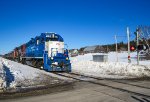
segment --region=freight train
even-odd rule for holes
[[[64,41],[62,37],[58,34],[54,33],[41,33],[41,35],[31,39],[30,41],[20,46],[15,48],[12,52],[9,53],[4,55],[4,57],[9,59],[17,61],[23,64],[25,64],[46,70],[51,72],[56,71],[60,71],[71,72],[71,64],[69,58],[68,49],[65,48]]]

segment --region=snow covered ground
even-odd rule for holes
[[[2,66],[3,66],[1,59],[0,60],[0,92],[2,92],[2,90],[5,85],[4,86],[5,75],[4,71]]]
[[[140,65],[136,65],[136,52],[131,53],[131,62],[133,62],[129,64],[127,58],[128,55],[127,52],[124,52],[118,53],[118,62],[116,62],[116,54],[115,52],[111,52],[109,53],[108,54],[108,62],[94,62],[93,59],[92,55],[98,55],[96,54],[90,54],[80,55],[76,57],[71,57],[72,68],[72,72],[77,73],[79,73],[92,76],[104,78],[116,78],[114,79],[129,78],[148,77],[150,77],[150,61],[140,61]],[[49,73],[43,70],[41,70],[25,65],[12,61],[5,59],[0,57],[0,89],[1,87],[6,88],[14,88],[19,87],[23,88],[36,86],[50,84],[54,84],[66,81],[72,81],[68,79],[54,74],[53,73]]]
[[[109,53],[108,54],[108,62],[94,62],[93,59],[92,55],[98,55],[98,53],[96,54],[92,54],[78,55],[80,56],[69,58],[71,59],[72,67],[72,71],[76,73],[79,73],[87,75],[99,77],[106,78],[114,78],[118,79],[123,78],[129,78],[146,77],[150,77],[150,60],[140,61],[140,65],[136,65],[136,52],[132,52],[131,55],[131,62],[129,65],[127,58],[128,54],[129,53],[125,52],[118,53],[118,63],[117,61],[116,54],[115,52],[111,52]]]
[[[3,78],[3,83],[0,83],[0,86],[4,88],[15,89],[17,87],[21,88],[25,88],[34,87],[50,85],[50,84],[53,85],[58,83],[62,83],[66,81],[67,80],[68,80],[67,78],[63,78],[56,75],[52,73],[49,73],[43,70],[38,69],[25,65],[12,61],[5,59],[0,57],[0,73],[2,73],[0,77],[2,80]]]

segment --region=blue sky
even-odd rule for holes
[[[78,48],[86,46],[101,44],[109,44],[114,43],[114,34],[124,36],[126,35],[126,27],[129,26],[133,34],[137,25],[150,25],[150,0],[0,0],[0,54],[6,53],[10,51],[15,47],[20,45],[30,40],[30,38],[34,37],[38,35],[43,32],[55,32],[61,35],[70,48]],[[120,41],[126,41],[125,37],[117,39]]]

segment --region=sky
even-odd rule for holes
[[[9,52],[18,46],[29,41],[32,38],[39,35],[44,32],[54,32],[60,34],[64,38],[65,44],[67,44],[70,49],[74,48],[78,48],[86,46],[96,45],[111,44],[115,42],[114,35],[118,35],[117,40],[119,41],[127,41],[126,34],[126,26],[130,27],[131,39],[135,39],[133,33],[138,25],[150,25],[150,0],[0,0],[0,54],[4,54]]]

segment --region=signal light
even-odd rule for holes
[[[138,45],[137,48],[139,50],[143,50],[144,48],[144,46],[142,45]]]
[[[137,49],[140,50],[147,50],[148,48],[148,46],[144,45],[138,45]]]
[[[133,46],[131,46],[130,49],[131,51],[135,51],[137,49]]]

